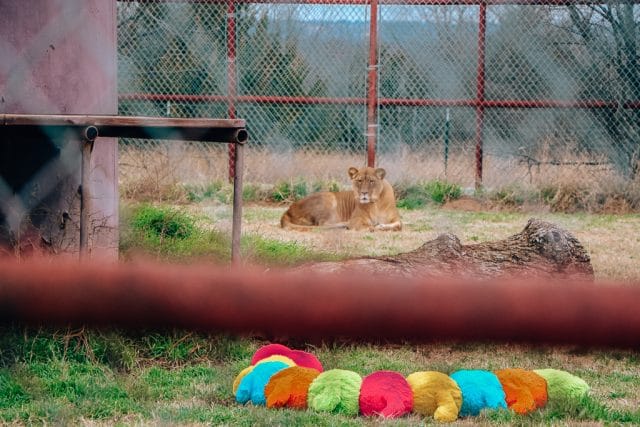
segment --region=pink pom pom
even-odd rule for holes
[[[321,363],[313,354],[300,350],[293,350],[281,344],[268,344],[258,349],[253,356],[251,360],[251,365],[254,365],[261,360],[273,355],[280,355],[285,356],[294,361],[297,366],[305,367],[314,369],[320,372],[323,372],[323,368]]]
[[[360,412],[366,416],[378,415],[387,418],[394,418],[399,417],[411,412],[413,405],[413,396],[412,391],[407,381],[401,374],[391,371],[378,371],[366,376],[363,380],[359,396]]]

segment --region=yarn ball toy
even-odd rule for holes
[[[521,369],[503,369],[494,371],[499,380],[506,395],[505,399],[508,407],[518,414],[525,414],[531,412],[546,405],[548,396],[547,393],[547,382],[543,377],[532,371]]]
[[[457,419],[462,403],[462,393],[457,383],[450,377],[444,373],[433,371],[424,371],[410,374],[406,379],[412,390],[414,399],[413,411],[424,416],[432,416],[436,421],[443,422],[452,422]]]
[[[489,371],[481,370],[460,370],[450,375],[460,388],[462,393],[462,404],[459,414],[460,416],[477,415],[484,409],[494,409],[507,408],[505,397],[505,393],[500,382],[495,374]]]
[[[293,361],[298,366],[306,367],[315,369],[320,372],[323,372],[323,366],[316,356],[308,352],[300,350],[293,350],[286,346],[279,344],[268,344],[258,349],[254,354],[251,360],[251,365],[255,365],[260,361],[268,357],[275,355],[279,355],[287,357]]]
[[[310,385],[308,392],[308,407],[319,412],[328,412],[350,416],[356,416],[359,412],[359,395],[362,382],[360,375],[352,371],[337,369],[333,369],[324,372],[317,376]]]
[[[261,347],[252,358],[252,364],[241,371],[233,381],[233,392],[237,401],[242,404],[250,402],[256,405],[265,405],[269,408],[297,408],[353,416],[361,413],[366,416],[399,417],[410,412],[431,417],[437,422],[453,422],[459,417],[478,415],[483,409],[504,409],[508,407],[516,413],[526,414],[553,401],[567,401],[579,403],[589,390],[588,384],[582,379],[565,371],[554,369],[527,370],[521,369],[503,369],[492,372],[484,370],[460,370],[450,375],[434,371],[420,371],[403,378],[401,374],[391,371],[377,371],[363,378],[356,372],[334,368],[324,372],[312,367],[297,364],[297,362],[323,369],[320,361],[312,354],[276,344]]]
[[[407,381],[401,374],[391,371],[377,371],[363,378],[362,383],[360,388],[359,401],[360,412],[365,416],[373,416],[377,415],[387,418],[394,418],[399,417],[411,412],[413,405],[413,395],[412,390]]]
[[[291,366],[278,372],[271,377],[265,388],[264,393],[266,397],[266,406],[269,408],[275,408],[284,407],[300,409],[307,409],[308,390],[311,382],[321,373],[315,369],[298,366]]]
[[[251,371],[245,374],[239,382],[236,392],[236,401],[243,404],[250,400],[254,405],[266,405],[266,398],[264,392],[266,385],[274,374],[290,366],[285,363],[280,361],[270,361],[256,364]]]
[[[589,388],[588,384],[582,379],[566,371],[554,369],[539,369],[533,371],[544,378],[547,384],[548,400],[578,401],[588,394]]]

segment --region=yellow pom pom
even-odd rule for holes
[[[235,397],[237,390],[237,389],[242,379],[254,369],[254,366],[249,366],[241,371],[236,377],[234,380],[233,385],[233,393]]]
[[[424,371],[411,374],[406,378],[412,390],[414,399],[414,404],[413,409],[416,413],[427,416],[433,416],[436,421],[445,422],[452,422],[456,420],[462,403],[462,393],[456,382],[447,375],[436,371]]]

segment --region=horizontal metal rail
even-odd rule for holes
[[[194,141],[203,141],[227,143],[245,143],[248,136],[244,119],[175,118],[132,116],[87,115],[41,115],[19,114],[0,114],[0,132],[7,134],[18,134],[23,136],[31,133],[53,135],[61,132],[74,131],[82,133],[88,126],[96,129],[99,137],[147,138],[154,139],[174,139]]]
[[[553,5],[557,6],[572,5],[602,4],[607,2],[603,0],[598,1],[588,0],[378,0],[378,4],[383,5],[435,5],[449,6],[460,5],[478,5],[482,3],[488,6],[509,5]],[[119,2],[128,3],[181,3],[204,4],[227,4],[231,2],[235,4],[290,4],[313,5],[370,5],[372,0],[118,0]]]
[[[626,101],[622,102],[602,100],[490,100],[464,99],[426,99],[404,98],[379,98],[378,102],[379,106],[415,106],[438,107],[473,107],[482,106],[486,108],[553,108],[576,109],[640,109],[640,101]],[[235,97],[234,101],[242,103],[285,104],[324,104],[347,105],[366,105],[366,97],[313,97],[291,96],[251,95],[240,95]],[[227,102],[229,97],[222,95],[157,94],[146,93],[126,93],[118,95],[120,100],[138,100],[205,103],[206,102]]]

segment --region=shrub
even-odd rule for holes
[[[281,182],[275,185],[273,189],[271,197],[273,201],[280,202],[294,200],[298,200],[304,197],[308,194],[307,188],[307,184],[303,181],[299,181],[295,183],[285,182]]]
[[[489,199],[494,202],[503,207],[514,207],[521,206],[525,200],[524,191],[516,187],[509,186],[504,188],[499,189],[489,194]]]
[[[222,203],[230,203],[232,199],[232,188],[230,185],[226,185],[221,181],[215,181],[203,186],[187,186],[185,190],[187,194],[186,198],[190,202],[201,202],[205,200],[216,200]]]
[[[426,183],[404,187],[399,187],[397,191],[398,200],[397,207],[408,209],[418,209],[424,207],[427,203],[432,202],[439,204],[445,203],[446,201],[458,199],[462,193],[461,187],[456,184],[440,181],[431,181]]]
[[[462,190],[460,186],[456,184],[436,180],[430,182],[425,185],[426,190],[430,195],[431,199],[435,202],[441,204],[445,203],[446,201],[458,199],[462,194]]]
[[[194,220],[187,215],[174,209],[165,207],[156,207],[149,205],[144,205],[135,212],[132,223],[133,229],[141,232],[150,237],[185,239],[192,235],[195,229]]]

